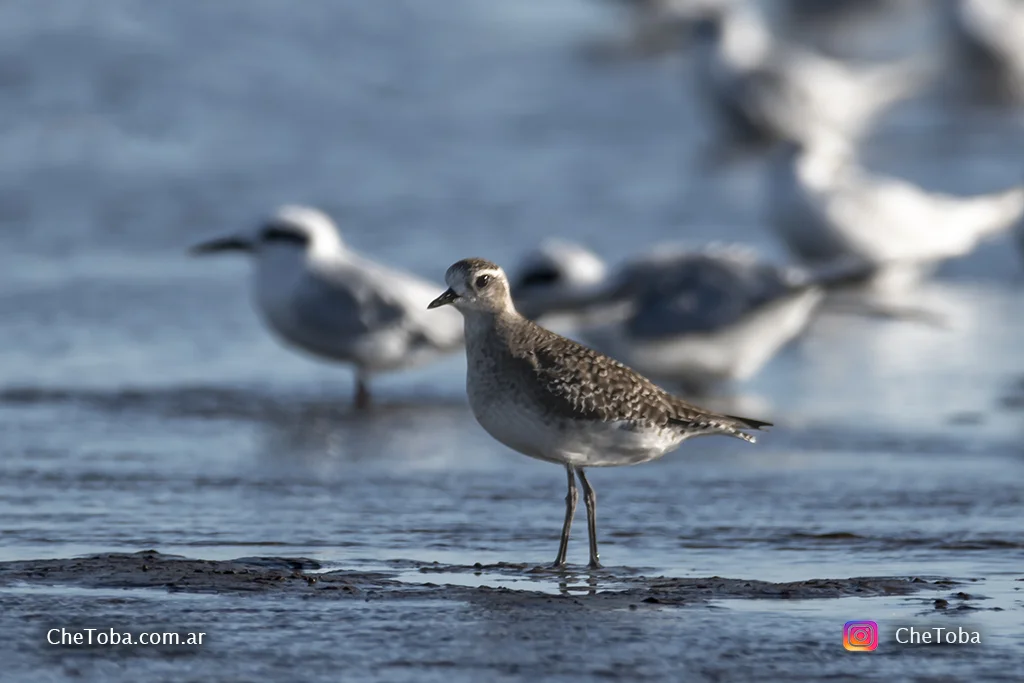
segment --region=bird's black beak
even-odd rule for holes
[[[189,253],[193,255],[204,255],[214,253],[232,251],[249,252],[253,251],[253,244],[248,240],[238,236],[228,236],[210,240],[194,245],[189,249]]]
[[[430,303],[427,308],[432,309],[451,304],[461,297],[457,294],[453,289],[449,288]]]

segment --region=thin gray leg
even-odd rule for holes
[[[566,503],[566,510],[557,557],[554,563],[553,567],[563,567],[566,563],[566,557],[571,527],[578,500],[578,496],[574,473],[574,469],[571,465],[566,465],[567,478],[568,484],[568,491],[565,499]]]
[[[369,408],[371,401],[371,397],[366,379],[361,372],[357,372],[356,379],[356,391],[354,401],[355,407],[361,410]]]
[[[596,494],[586,478],[583,468],[577,468],[576,472],[580,480],[584,495],[584,499],[587,513],[587,517],[590,559],[589,566],[594,569],[601,568],[598,549],[596,525]]]

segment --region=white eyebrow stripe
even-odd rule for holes
[[[484,269],[482,270],[478,270],[473,272],[474,277],[478,277],[482,275],[489,275],[497,277],[502,278],[504,277],[504,273],[500,270],[492,269]]]

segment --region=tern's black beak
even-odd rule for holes
[[[432,309],[451,304],[455,301],[460,298],[453,289],[449,288],[429,304],[427,308]]]
[[[204,255],[214,253],[231,251],[248,252],[253,251],[253,244],[248,240],[238,236],[229,236],[225,237],[217,238],[194,245],[189,249],[189,253],[193,255]]]

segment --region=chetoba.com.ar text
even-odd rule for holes
[[[62,628],[50,628],[45,635],[48,644],[70,646],[145,645],[177,646],[203,645],[206,632],[148,632],[134,633],[113,628],[86,628],[72,629]]]

